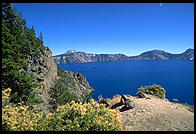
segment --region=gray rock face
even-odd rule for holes
[[[70,92],[71,92],[78,97],[79,101],[80,101],[84,102],[87,96],[89,96],[93,91],[93,90],[90,86],[88,82],[85,77],[81,74],[76,72],[67,72],[70,78],[71,79],[66,81],[71,81],[69,82],[71,83],[66,86],[68,87]]]
[[[47,47],[43,50],[41,50],[41,55],[39,55],[29,54],[28,59],[27,67],[20,70],[20,72],[23,72],[34,77],[35,78],[35,82],[39,84],[41,86],[37,88],[32,92],[36,93],[37,97],[41,99],[43,102],[44,103],[38,104],[37,104],[33,107],[43,110],[47,112],[50,106],[49,102],[51,98],[50,99],[49,91],[50,89],[53,85],[55,81],[55,80],[60,78],[57,73],[57,66],[52,57],[52,54],[50,50]],[[69,83],[67,83],[67,87],[70,91],[71,92],[80,98],[84,97],[85,95],[90,94],[93,90],[90,86],[85,77],[80,74],[72,72],[70,72],[64,71],[68,73],[67,74],[66,81],[69,81]]]
[[[67,52],[61,55],[52,56],[57,64],[62,64],[75,63],[94,62],[102,62],[113,61],[117,61],[136,60],[193,60],[194,58],[194,50],[192,49],[187,49],[184,53],[178,54],[173,54],[160,50],[154,50],[145,52],[137,56],[130,56],[130,57],[123,54],[90,54],[83,52],[78,52],[74,50],[70,50]]]
[[[25,73],[34,77],[35,78],[35,82],[39,84],[41,86],[37,88],[32,92],[35,92],[38,98],[39,98],[44,102],[40,104],[35,106],[36,107],[39,109],[46,110],[49,106],[49,95],[48,91],[54,82],[57,77],[57,66],[52,57],[52,54],[50,50],[47,47],[42,50],[40,55],[29,54],[28,59],[27,67],[25,69],[21,69],[21,72],[25,72]]]

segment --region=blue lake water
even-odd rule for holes
[[[116,94],[129,94],[135,97],[139,87],[144,86],[155,84],[161,85],[162,87],[166,89],[166,98],[172,101],[175,97],[182,103],[187,103],[193,105],[194,103],[194,61],[186,60],[170,60],[168,61],[128,61],[106,62],[87,63],[73,64],[66,64],[64,65],[60,64],[59,66],[65,70],[77,72],[82,73],[87,79],[91,87],[94,88],[93,98],[97,101],[98,96],[101,95],[105,98],[109,98]]]

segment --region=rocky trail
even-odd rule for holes
[[[110,108],[120,110],[120,113],[123,119],[123,130],[126,131],[194,131],[194,112],[189,111],[185,106],[179,103],[175,103],[171,102],[166,99],[160,99],[153,96],[148,95],[150,96],[147,98],[140,98],[127,95],[126,96],[127,99],[131,100],[131,105],[134,107],[130,109],[126,109],[124,105],[120,104],[121,97],[122,96],[119,95],[115,96],[111,99],[107,99]]]

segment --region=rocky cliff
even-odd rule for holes
[[[60,79],[58,78],[62,78],[64,79],[63,83],[66,83],[65,87],[69,89],[70,92],[78,97],[80,101],[84,100],[84,94],[86,95],[85,98],[88,94],[89,96],[93,90],[89,85],[85,77],[80,74],[72,72],[69,72],[62,70],[65,74],[66,72],[66,77],[64,76],[59,76],[58,72],[58,68],[52,57],[52,54],[48,47],[45,47],[42,51],[41,49],[41,53],[39,56],[34,54],[29,54],[28,59],[27,67],[20,70],[22,72],[24,72],[29,75],[34,77],[35,78],[35,82],[39,84],[40,86],[34,90],[32,91],[35,92],[37,97],[42,100],[42,103],[34,105],[36,107],[43,110],[48,111],[48,108],[52,107],[51,106],[49,102],[50,102],[51,98],[49,93],[52,86],[54,86],[56,80]]]
[[[89,99],[90,96],[93,90],[90,86],[88,82],[85,77],[81,74],[76,72],[72,72],[66,71],[58,67],[58,76],[60,77],[59,79],[61,80],[61,84],[67,88],[70,93],[72,93],[76,96],[78,101],[83,102]]]
[[[100,62],[113,61],[117,61],[136,60],[193,60],[194,58],[194,50],[192,49],[187,49],[186,51],[180,54],[173,54],[160,50],[154,50],[145,52],[137,56],[130,56],[130,57],[123,54],[90,54],[83,52],[78,52],[74,50],[70,50],[65,53],[61,55],[59,55],[53,56],[54,60],[57,64],[78,63],[89,62]]]

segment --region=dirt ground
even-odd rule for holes
[[[120,110],[121,115],[123,119],[123,130],[128,131],[194,131],[194,113],[189,111],[186,107],[178,103],[174,103],[167,100],[167,99],[163,100],[155,97],[153,96],[149,96],[150,99],[143,98],[139,98],[127,95],[127,98],[131,100],[134,107],[135,108],[129,109],[123,109],[125,105],[118,105],[118,102],[120,102],[120,96],[113,97],[113,99],[109,99],[110,106],[111,108]]]

